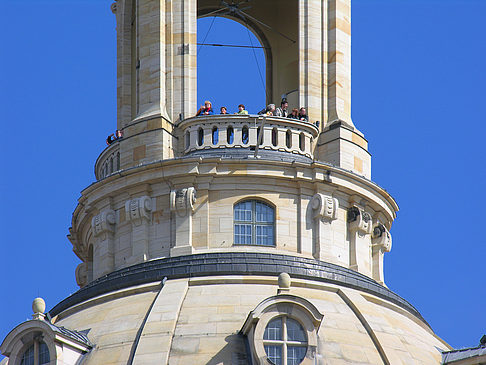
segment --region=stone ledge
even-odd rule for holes
[[[278,254],[262,253],[228,252],[208,253],[188,255],[155,260],[132,266],[113,272],[97,279],[62,301],[49,311],[50,316],[54,317],[67,309],[84,301],[109,292],[133,286],[163,280],[164,276],[170,279],[224,275],[244,275],[277,276],[282,272],[287,272],[292,277],[335,284],[361,291],[366,292],[391,302],[406,310],[428,325],[421,315],[412,305],[395,293],[366,276],[352,270],[336,265],[308,258]]]

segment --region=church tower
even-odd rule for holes
[[[413,305],[386,288],[383,270],[384,256],[392,246],[390,230],[399,207],[389,194],[371,180],[371,160],[366,139],[351,120],[351,0],[276,0],[254,1],[186,0],[118,0],[111,6],[117,22],[117,129],[122,132],[99,156],[95,165],[95,182],[82,191],[68,236],[81,262],[75,273],[80,290],[44,313],[42,300],[34,302],[34,318],[13,329],[0,348],[11,365],[22,363],[31,351],[34,364],[397,364],[440,364],[442,352],[451,348],[434,333]],[[307,106],[308,121],[269,115],[194,115],[197,93],[197,18],[216,15],[231,18],[248,27],[263,45],[266,61],[266,102],[279,102],[282,94],[293,104]]]

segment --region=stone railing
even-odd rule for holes
[[[100,180],[119,170],[120,170],[120,152],[119,141],[115,141],[104,150],[100,155],[97,160],[95,164],[95,175],[97,180]]]
[[[197,150],[227,148],[247,148],[254,147],[258,144],[260,131],[263,124],[263,135],[258,149],[272,150],[293,153],[313,158],[313,143],[318,134],[318,128],[313,124],[292,119],[270,116],[266,117],[259,115],[215,115],[192,117],[184,120],[177,126],[183,130],[184,150],[186,154]]]

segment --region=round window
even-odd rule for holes
[[[271,364],[280,365],[298,365],[304,360],[307,350],[307,338],[304,330],[300,323],[293,319],[286,316],[281,316],[271,320],[268,324],[265,329],[263,340],[264,348],[268,359]]]

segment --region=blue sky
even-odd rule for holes
[[[482,211],[486,201],[484,138],[486,134],[485,70],[486,0],[353,0],[352,107],[353,121],[369,140],[373,161],[373,180],[388,190],[398,202],[400,211],[392,229],[393,249],[385,258],[385,278],[389,287],[416,306],[438,335],[455,347],[474,346],[486,331],[484,308],[486,301],[485,273],[486,239],[482,227]],[[0,340],[18,324],[31,316],[31,300],[39,295],[45,298],[49,308],[76,290],[74,270],[78,262],[66,237],[71,217],[81,190],[94,181],[93,167],[97,156],[104,149],[106,136],[116,128],[116,102],[115,19],[109,8],[111,0],[1,0],[0,5],[0,45],[0,116],[2,128],[0,196],[3,207],[0,211],[1,252],[0,267],[1,313]],[[203,48],[200,52],[199,102],[210,97],[216,105],[226,104],[231,110],[243,101],[253,113],[265,104],[264,93],[252,50],[232,50]],[[249,43],[248,34],[239,26],[217,18],[205,42]],[[200,22],[200,35],[210,26],[211,18]],[[264,69],[262,56],[257,52],[260,68]]]

